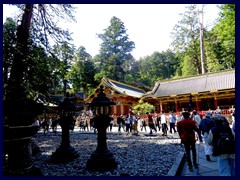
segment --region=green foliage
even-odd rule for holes
[[[186,6],[186,10],[185,12],[180,14],[181,18],[181,19],[174,27],[172,32],[171,33],[173,40],[171,45],[173,46],[175,51],[184,52],[189,46],[194,39],[198,39],[199,35],[199,29],[198,18],[197,5],[188,5],[190,6]]]
[[[139,113],[142,114],[146,114],[148,112],[154,112],[155,108],[154,106],[146,102],[145,103],[141,100],[138,102],[140,103],[134,106],[132,111],[137,114]]]
[[[173,40],[172,45],[175,50],[169,50],[162,52],[155,52],[149,55],[136,60],[132,57],[131,52],[135,46],[134,42],[129,40],[124,24],[118,17],[113,17],[110,22],[110,26],[105,29],[103,34],[97,34],[102,41],[99,54],[93,58],[82,45],[77,51],[70,43],[71,37],[69,31],[57,27],[57,20],[74,20],[72,14],[74,9],[72,5],[66,4],[62,5],[40,4],[33,4],[33,14],[29,31],[30,33],[26,54],[21,71],[23,71],[22,77],[24,86],[31,97],[36,91],[43,94],[52,93],[57,94],[68,91],[75,92],[83,91],[85,94],[89,95],[99,83],[103,77],[105,77],[130,84],[135,81],[142,83],[148,86],[153,86],[156,81],[171,78],[192,76],[201,73],[200,60],[200,55],[198,13],[195,5],[190,5],[186,7],[186,11],[181,14],[181,18],[175,26],[172,33]],[[211,72],[235,68],[235,4],[226,4],[220,6],[221,11],[217,22],[213,28],[209,31],[204,30],[204,39],[205,55],[207,72]],[[14,54],[18,52],[16,35],[17,27],[13,19],[8,18],[3,26],[3,68],[4,92],[9,82],[10,76],[13,72],[12,67],[14,63]],[[57,43],[53,48],[49,47],[49,36]],[[22,10],[26,5],[19,5]],[[69,84],[73,85],[71,91],[70,88]],[[140,105],[136,108],[142,108]]]
[[[28,82],[28,88],[30,88],[32,92],[39,92],[43,94],[46,94],[48,91],[51,85],[51,74],[50,70],[49,63],[48,64],[49,59],[46,53],[43,48],[33,46],[31,50],[30,51],[31,53],[29,57],[28,64],[28,70],[26,74],[26,79]]]
[[[43,94],[47,94],[51,84],[50,80],[51,76],[49,63],[49,59],[44,49],[40,47],[35,46],[32,42],[33,42],[32,36],[30,36],[28,42],[29,42],[27,54],[22,62],[23,63],[23,67],[22,71],[24,71],[23,76],[25,89],[28,93],[27,97],[31,99],[36,95],[36,92]],[[4,25],[4,37],[3,41],[4,57],[4,62],[3,60],[4,68],[4,90],[6,91],[7,86],[9,82],[9,74],[11,74],[12,65],[14,61],[14,54],[17,50],[16,43],[16,32],[17,28],[15,23],[12,18],[7,18],[7,19]]]
[[[47,60],[57,59],[49,57],[46,50],[50,50],[48,40],[50,37],[59,43],[71,39],[69,32],[58,27],[56,21],[54,20],[70,18],[67,20],[75,20],[72,15],[73,9],[72,5],[66,4],[53,5],[49,4],[20,4],[16,5],[22,10],[20,25],[16,28],[12,20],[7,19],[7,21],[4,42],[5,46],[4,55],[4,76],[6,85],[4,90],[5,90],[6,99],[16,99],[17,96],[25,100],[28,98],[32,99],[37,91],[39,93],[47,94],[52,85],[53,74],[51,74],[51,70],[56,68],[51,66],[53,64]]]
[[[74,47],[71,47],[67,42],[63,42],[63,44],[62,45],[58,45],[58,44],[54,46],[54,52],[55,58],[57,58],[59,63],[58,64],[60,80],[61,80],[63,89],[62,88],[62,93],[65,95],[67,91],[68,88],[69,90],[69,83],[68,72],[69,72],[73,57],[74,53]]]
[[[119,18],[115,17],[113,17],[110,22],[110,26],[106,29],[105,29],[103,34],[98,34],[98,37],[103,41],[101,44],[100,53],[96,59],[95,58],[95,62],[99,63],[98,69],[98,73],[95,76],[95,80],[100,79],[104,77],[110,78],[119,81],[124,81],[126,73],[130,67],[129,67],[133,59],[132,55],[130,53],[135,46],[134,42],[130,41],[129,40],[124,24]]]
[[[218,21],[214,27],[209,31],[204,30],[204,47],[205,61],[207,72],[213,72],[228,69],[235,68],[235,4],[226,4],[220,6],[220,17]],[[177,68],[176,74],[181,75],[185,77],[187,76],[200,74],[202,71],[200,66],[201,62],[200,59],[199,36],[199,29],[196,5],[191,5],[186,8],[188,9],[182,15],[182,20],[178,22],[175,26],[172,34],[173,40],[172,45],[177,53],[179,57],[180,61],[180,67]]]
[[[69,78],[72,84],[74,91],[75,92],[79,92],[83,91],[86,95],[89,95],[90,94],[89,90],[97,86],[97,84],[94,79],[94,76],[96,72],[95,68],[91,55],[87,53],[85,48],[82,46],[81,45],[75,54],[72,66],[71,65],[71,69],[68,74],[68,78]]]
[[[158,53],[160,52],[154,52],[152,55],[142,58],[138,61],[134,62],[132,66],[133,68],[129,71],[132,76],[132,79],[136,79],[135,80],[143,83],[148,86],[153,86],[156,81],[169,78],[174,77],[176,69],[179,65],[179,62],[174,53],[169,50],[165,51],[167,52]],[[130,77],[130,75],[127,76]]]
[[[199,21],[198,14],[197,5],[188,5],[190,6],[186,6],[186,11],[183,13],[179,15],[181,15],[181,19],[175,26],[172,32],[172,36],[173,40],[171,45],[173,46],[175,51],[180,53],[184,53],[184,54],[180,60],[182,65],[183,65],[181,70],[183,71],[182,73],[184,76],[188,74],[192,74],[196,75],[201,73],[201,64],[200,60],[199,37]],[[186,61],[186,60],[190,60],[190,64],[194,67],[188,68],[190,67],[184,67],[184,65],[190,66],[189,65]]]
[[[12,66],[13,60],[13,55],[16,50],[15,48],[16,46],[16,29],[17,27],[13,19],[11,18],[7,18],[6,21],[3,26],[3,73],[4,87],[4,91],[5,91],[8,83],[9,78],[9,74]],[[3,93],[5,94],[7,92]]]
[[[206,38],[205,45],[206,63],[206,67],[208,72],[215,72],[226,69],[224,67],[224,65],[222,59],[222,53],[223,49],[221,45],[220,41],[218,41],[216,34],[212,33],[214,32],[212,31],[205,33],[205,40]]]
[[[192,76],[197,74],[193,73],[195,72],[195,67],[193,66],[194,62],[191,56],[189,56],[185,55],[183,59],[182,66],[183,67],[182,70],[182,75],[183,77],[187,77]]]
[[[216,34],[217,38],[217,39],[220,43],[221,49],[222,47],[221,54],[221,58],[222,64],[224,67],[224,69],[228,69],[236,67],[235,66],[235,5],[233,4],[226,4],[221,6],[220,7],[220,11],[221,9],[220,16],[218,23],[219,22],[213,29],[213,33]]]

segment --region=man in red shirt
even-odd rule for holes
[[[183,120],[178,122],[177,125],[177,130],[179,134],[181,141],[182,145],[183,143],[185,148],[189,170],[192,171],[193,169],[190,150],[192,150],[193,164],[196,169],[198,167],[196,159],[196,148],[195,144],[196,142],[195,133],[194,131],[198,132],[198,127],[196,123],[191,119],[189,117],[189,112],[183,112],[182,114],[184,118]]]

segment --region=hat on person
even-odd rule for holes
[[[211,117],[212,115],[212,113],[208,111],[207,111],[205,115],[207,117]]]

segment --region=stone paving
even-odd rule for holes
[[[217,157],[215,157],[211,156],[211,161],[207,161],[206,158],[204,151],[204,144],[202,143],[201,143],[196,144],[197,154],[197,159],[199,167],[197,169],[193,169],[192,173],[188,168],[185,162],[185,166],[183,168],[181,176],[219,176],[218,165],[217,161]]]

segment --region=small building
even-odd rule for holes
[[[203,111],[221,109],[223,114],[227,114],[229,109],[234,108],[235,104],[235,70],[230,70],[214,73],[209,73],[191,77],[159,81],[155,83],[155,85],[153,89],[142,96],[142,99],[154,105],[158,113],[159,112],[163,111],[167,112],[171,111],[178,112],[182,111],[183,107],[184,109],[197,110],[198,112]]]
[[[94,97],[96,97],[98,93],[98,91],[101,85],[105,86],[104,87],[104,92],[108,98],[112,100],[117,104],[113,106],[112,105],[111,114],[114,114],[118,116],[122,114],[124,114],[124,115],[129,113],[132,106],[136,105],[141,97],[146,93],[145,91],[139,88],[129,85],[110,79],[106,78],[103,78],[100,83],[99,85],[94,92],[94,93],[85,99],[85,103],[90,103]]]

